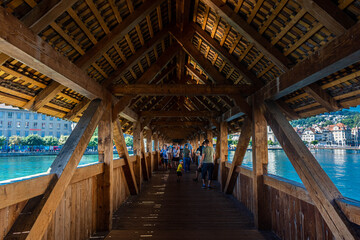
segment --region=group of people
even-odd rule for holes
[[[215,155],[214,148],[210,144],[210,142],[207,138],[196,151],[193,151],[193,148],[189,142],[181,146],[178,144],[168,145],[170,146],[164,145],[160,154],[161,158],[161,162],[164,170],[171,169],[176,169],[178,179],[177,180],[179,183],[181,178],[183,170],[189,174],[191,163],[195,163],[197,167],[193,181],[198,182],[199,175],[201,174],[202,182],[202,188],[211,188],[211,181],[214,168],[214,163]]]

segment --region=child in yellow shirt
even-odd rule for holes
[[[180,160],[179,164],[177,168],[177,182],[181,182],[180,181],[182,175],[183,167],[183,160]]]

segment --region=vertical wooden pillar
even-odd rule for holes
[[[195,145],[194,143],[195,150],[198,149],[199,145],[199,139],[198,135],[195,135],[194,140]]]
[[[210,146],[213,146],[213,135],[212,130],[207,130],[207,138],[210,142]]]
[[[220,140],[219,144],[220,150],[220,161],[219,165],[220,169],[220,178],[221,190],[223,191],[225,187],[227,177],[226,174],[225,162],[227,161],[228,151],[228,133],[227,122],[224,121],[220,123]]]
[[[135,177],[137,181],[139,191],[141,190],[142,178],[141,158],[142,154],[141,149],[142,143],[141,145],[142,137],[141,125],[140,121],[138,121],[134,123],[133,132],[133,146],[134,154],[136,157],[136,162],[134,162],[134,171]]]
[[[255,97],[253,100],[252,104],[253,112],[253,123],[252,146],[253,168],[253,199],[254,219],[255,225],[258,229],[267,230],[271,228],[270,215],[267,211],[268,202],[266,199],[265,189],[263,175],[267,173],[268,156],[267,141],[267,123],[260,108],[260,104]]]
[[[204,140],[204,136],[201,132],[199,135],[199,142],[200,146],[201,146]]]
[[[152,151],[152,131],[149,129],[147,129],[146,132],[147,151],[147,155],[148,167],[149,178],[151,178],[151,173],[153,172],[154,168],[153,158]]]
[[[113,200],[113,134],[113,130],[111,104],[108,104],[107,108],[104,112],[98,126],[98,146],[99,162],[104,162],[104,173],[97,176],[98,194],[97,192],[96,230],[99,231],[106,231],[111,230],[112,226]]]
[[[220,134],[220,130],[219,132],[216,139],[217,139],[216,141],[215,158],[215,163],[213,175],[213,180],[220,180],[218,179],[220,156],[220,141],[221,143]]]

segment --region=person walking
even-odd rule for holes
[[[161,160],[163,167],[164,170],[167,170],[168,166],[168,150],[166,145],[164,145],[162,150],[161,151],[161,158],[162,158]]]
[[[191,150],[190,152],[189,147],[187,143],[186,142],[183,152],[183,157],[185,165],[185,172],[190,172],[191,155]]]
[[[205,142],[204,141],[201,145],[201,146],[198,147],[196,151],[195,158],[197,160],[195,160],[197,168],[195,175],[196,173],[196,175],[194,179],[193,180],[193,181],[198,182],[198,178],[202,171],[201,170],[200,162],[202,158],[202,153],[205,146]]]
[[[214,169],[214,165],[215,153],[213,147],[209,146],[210,141],[207,139],[203,142],[205,142],[205,148],[203,149],[202,156],[199,167],[201,167],[202,179],[203,184],[202,188],[206,188],[206,176],[207,178],[207,188],[210,189],[211,189],[211,184],[212,174]]]
[[[183,161],[181,161],[183,160],[179,161],[179,164],[177,168],[177,182],[180,182],[182,176],[183,166]]]

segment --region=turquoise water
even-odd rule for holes
[[[358,200],[360,200],[360,151],[352,150],[327,150],[319,149],[317,150],[311,150],[317,160],[344,196]],[[24,177],[46,172],[56,156],[54,155],[49,155],[45,156],[33,156],[11,157],[0,157],[0,181]],[[299,182],[301,181],[283,150],[269,150],[269,157],[268,172],[275,175]],[[92,164],[98,162],[98,155],[84,155],[79,165]],[[244,166],[252,168],[252,162],[251,151],[247,151],[243,164]],[[229,151],[228,157],[230,162],[233,159],[234,151]],[[113,156],[116,158],[119,156],[115,155]]]
[[[360,200],[360,151],[354,150],[345,150],[339,149],[333,150],[317,149],[311,151],[322,167],[343,195],[353,199]],[[268,173],[292,180],[301,183],[301,181],[287,156],[283,150],[269,150],[268,156],[269,160],[268,167]],[[245,156],[243,164],[244,166],[252,168],[252,152],[248,151]],[[228,160],[232,161],[234,155],[234,151],[229,151]]]

